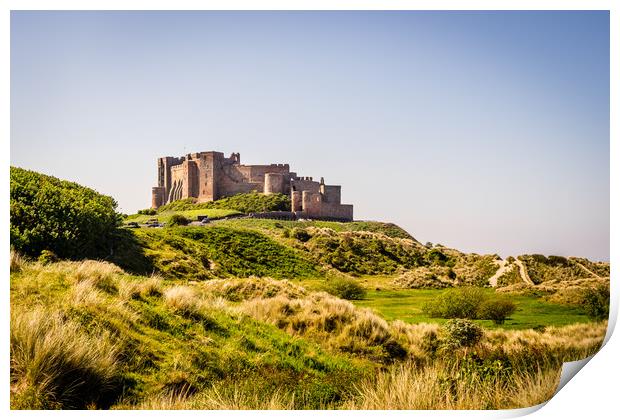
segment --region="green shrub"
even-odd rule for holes
[[[49,264],[58,261],[58,259],[57,255],[53,252],[49,250],[43,250],[39,256],[37,260],[39,262],[43,264]]]
[[[291,236],[296,239],[302,242],[307,242],[310,238],[311,240],[311,236],[306,229],[300,228],[294,228],[291,233]]]
[[[12,248],[26,255],[38,257],[43,250],[48,250],[63,258],[100,258],[108,256],[111,252],[114,240],[114,235],[121,222],[120,215],[115,211],[117,204],[113,198],[99,194],[95,191],[72,182],[64,181],[32,171],[10,167],[10,237]]]
[[[450,319],[443,327],[443,331],[445,335],[444,345],[450,348],[469,347],[476,345],[483,338],[483,331],[481,327],[473,322],[463,319]]]
[[[180,214],[175,214],[170,217],[168,224],[168,226],[184,226],[189,224],[189,219],[184,216]]]
[[[478,313],[478,309],[485,299],[484,289],[472,287],[461,287],[447,290],[423,306],[423,311],[432,317],[439,318],[464,318],[475,319]]]
[[[429,264],[444,266],[453,266],[455,262],[443,252],[440,249],[434,248],[430,250],[426,255],[426,259]]]
[[[363,299],[366,295],[366,290],[356,281],[352,279],[340,278],[330,280],[326,289],[331,294],[340,298],[350,300],[359,300]]]
[[[587,315],[592,319],[600,321],[608,319],[609,315],[610,293],[609,286],[605,284],[594,288],[588,289],[583,293],[584,309]]]
[[[148,209],[138,210],[137,214],[148,215],[153,215],[157,214],[157,212],[156,210],[151,208],[146,208]]]
[[[504,297],[494,297],[482,302],[478,311],[478,319],[488,319],[493,320],[495,324],[503,324],[506,318],[513,314],[516,310],[516,305],[510,300]]]

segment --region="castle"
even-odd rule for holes
[[[266,194],[282,193],[290,196],[292,205],[291,212],[297,218],[349,221],[353,220],[353,205],[341,204],[341,185],[325,185],[322,177],[319,183],[310,177],[298,177],[295,172],[291,172],[288,164],[253,165],[241,164],[239,153],[233,153],[227,159],[222,152],[211,151],[188,154],[181,157],[163,157],[157,159],[158,185],[152,188],[152,209],[177,200],[193,197],[199,202],[211,201],[241,193],[246,193],[254,191]]]

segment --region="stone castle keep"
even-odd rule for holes
[[[322,219],[346,221],[353,221],[353,205],[341,204],[341,185],[325,185],[322,177],[320,183],[309,177],[298,177],[295,172],[291,172],[288,164],[253,165],[240,164],[240,153],[234,153],[227,159],[222,152],[209,151],[189,154],[181,157],[162,157],[157,160],[158,185],[152,189],[152,209],[177,200],[193,197],[199,202],[211,201],[241,193],[246,193],[254,191],[269,194],[281,193],[290,196],[292,205],[291,211],[298,218]]]

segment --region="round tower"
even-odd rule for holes
[[[284,174],[276,173],[266,173],[264,180],[264,193],[269,194],[284,193],[284,181],[285,179]]]

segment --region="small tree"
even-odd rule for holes
[[[184,216],[180,214],[175,214],[171,216],[171,217],[168,224],[170,226],[184,226],[188,224],[189,224],[189,220]]]
[[[504,323],[506,319],[516,311],[516,305],[510,300],[504,297],[496,297],[484,301],[481,304],[478,311],[478,318],[483,319],[488,319],[493,320],[495,324],[499,325]]]
[[[591,289],[587,289],[583,294],[584,309],[587,315],[594,320],[601,321],[607,319],[609,315],[610,294],[609,285],[605,284]]]
[[[147,209],[138,210],[137,214],[148,215],[154,215],[158,212],[156,210],[151,208],[147,208]]]
[[[294,238],[302,242],[307,242],[310,238],[311,240],[311,235],[305,229],[297,227],[292,230],[291,235]]]
[[[356,281],[351,279],[341,278],[330,280],[326,289],[330,294],[334,295],[343,299],[354,300],[359,300],[363,299],[366,295],[366,290]]]
[[[462,287],[448,290],[423,306],[423,310],[432,317],[449,318],[467,318],[472,319],[476,318],[478,310],[481,304],[485,299],[484,291],[480,288],[470,287]]]

